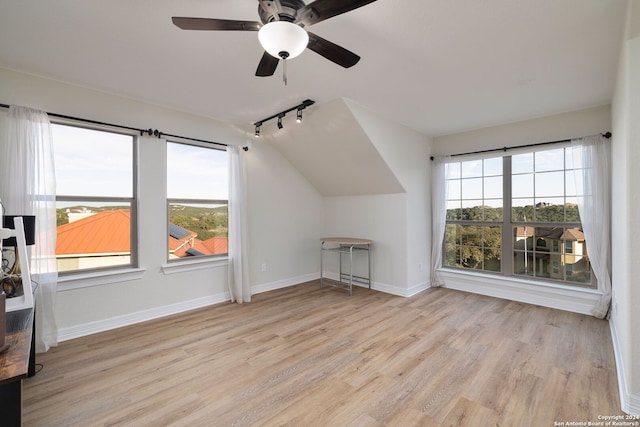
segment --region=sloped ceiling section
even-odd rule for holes
[[[321,105],[314,105],[303,110],[303,122],[299,124],[295,122],[295,111],[287,115],[283,120],[283,129],[277,129],[276,120],[268,121],[261,129],[261,138],[256,141],[257,144],[266,143],[272,144],[323,196],[350,196],[403,193],[405,190],[379,153],[344,100],[337,99]]]

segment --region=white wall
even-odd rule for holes
[[[414,294],[428,287],[430,247],[429,173],[430,169],[430,139],[401,125],[387,120],[347,100],[348,107],[373,146],[401,184],[405,191],[400,193],[357,196],[326,197],[325,234],[329,236],[343,236],[370,239],[374,241],[372,248],[372,271],[373,287],[379,290],[405,296]]]
[[[406,238],[406,255],[404,268],[406,272],[405,286],[409,296],[428,287],[430,272],[431,213],[430,202],[431,139],[397,123],[388,120],[348,100],[348,104],[367,135],[402,185],[405,190],[405,200],[404,219]]]
[[[192,265],[185,269],[165,269],[165,178],[166,150],[164,140],[146,136],[140,139],[139,245],[140,249],[140,270],[107,277],[90,277],[66,283],[62,279],[57,297],[56,316],[62,340],[147,319],[227,300],[226,280],[227,272],[226,261]],[[251,282],[255,292],[293,284],[302,279],[318,277],[318,256],[310,257],[310,252],[318,250],[323,218],[323,199],[296,170],[273,149],[254,143],[251,150],[245,153],[248,171],[249,234]],[[144,103],[102,92],[23,74],[0,68],[0,103],[22,105],[51,112],[139,128],[156,128],[163,132],[244,146],[247,138],[232,125]],[[267,263],[267,271],[261,271],[261,263]]]
[[[611,130],[611,110],[609,105],[596,107],[554,115],[508,124],[434,138],[434,145],[433,150],[436,155],[444,155],[515,146],[568,139],[600,133]]]
[[[640,180],[640,105],[640,15],[640,1],[634,0],[629,3],[628,19],[625,38],[621,52],[612,111],[613,128],[612,147],[613,168],[612,183],[613,222],[612,227],[612,277],[613,301],[611,323],[616,355],[621,399],[623,410],[640,416],[640,335],[637,330],[640,323],[640,289],[635,263],[639,249],[640,235],[640,196],[636,188]]]

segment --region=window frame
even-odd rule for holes
[[[228,258],[228,253],[220,254],[202,255],[178,258],[171,258],[169,249],[170,239],[170,208],[172,204],[203,205],[211,204],[227,206],[227,214],[228,210],[229,201],[222,199],[204,199],[182,198],[172,198],[168,197],[168,186],[167,184],[165,205],[166,221],[165,256],[165,260],[168,266],[176,267],[177,264],[198,263],[225,260]],[[201,143],[194,141],[184,141],[172,138],[165,141],[166,144],[165,153],[168,149],[168,144],[179,144],[197,147],[205,149],[221,151],[225,152],[228,157],[228,152],[224,146],[212,146],[212,144]],[[168,163],[166,163],[165,175],[168,183]],[[227,216],[227,230],[228,228],[228,214]],[[228,167],[228,158],[227,160],[227,169]]]
[[[479,227],[484,226],[501,226],[502,239],[501,244],[501,271],[494,271],[468,268],[455,265],[445,265],[446,259],[446,237],[443,241],[442,247],[443,255],[443,268],[461,272],[472,272],[477,274],[496,275],[509,279],[532,280],[564,286],[574,289],[598,290],[596,277],[591,270],[589,282],[579,282],[567,280],[562,280],[532,275],[516,274],[514,270],[515,246],[514,228],[522,226],[540,228],[556,227],[571,228],[580,228],[582,223],[566,221],[561,222],[519,221],[513,221],[512,176],[512,154],[503,154],[496,156],[488,156],[456,160],[450,163],[482,160],[502,157],[503,169],[502,175],[503,193],[502,206],[503,212],[502,221],[480,221],[453,219],[446,218],[445,227],[449,225],[474,225]],[[564,160],[564,171],[568,171],[566,161],[566,150],[567,146],[563,146]],[[534,153],[548,150],[524,151],[514,154]],[[565,256],[563,243],[560,247],[563,256]],[[564,188],[565,205],[567,196],[567,189]],[[446,194],[444,204],[449,200]]]
[[[62,280],[66,279],[71,280],[77,277],[88,277],[123,270],[139,270],[138,216],[139,208],[139,197],[138,193],[139,185],[139,140],[141,136],[137,133],[106,125],[81,122],[70,119],[51,119],[51,124],[78,128],[95,131],[111,133],[131,137],[132,162],[131,167],[132,174],[131,185],[131,197],[72,196],[56,194],[56,212],[58,202],[118,203],[127,203],[130,207],[130,242],[129,263],[81,269],[57,271]],[[56,253],[56,263],[59,258]]]

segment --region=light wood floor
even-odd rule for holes
[[[40,373],[24,382],[24,426],[293,426],[554,426],[554,422],[598,421],[598,415],[621,414],[612,347],[608,323],[591,317],[445,289],[431,289],[408,299],[358,287],[351,298],[335,288],[320,288],[317,281],[253,296],[253,302],[242,306],[227,303],[65,342],[36,359],[45,366]]]

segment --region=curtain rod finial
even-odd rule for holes
[[[601,135],[605,138],[608,139],[610,139],[612,135],[612,133],[608,131],[609,132],[607,132]]]

